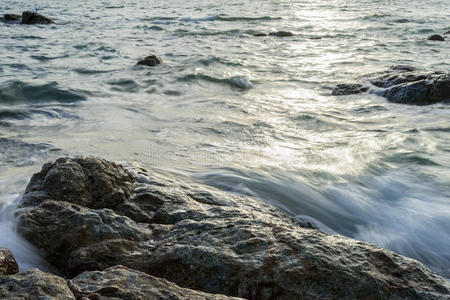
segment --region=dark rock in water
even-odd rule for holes
[[[201,299],[210,300],[241,299],[229,297],[223,295],[209,294],[188,289],[182,288],[175,284],[164,279],[154,277],[144,273],[121,266],[115,266],[104,271],[84,272],[68,282],[71,289],[77,299],[106,299],[192,299],[201,300]]]
[[[430,36],[426,39],[428,40],[435,41],[445,41],[445,39],[441,36],[437,34],[435,34]]]
[[[328,299],[350,298],[399,299],[443,299],[450,293],[449,283],[416,261],[366,243],[335,235],[327,235],[315,229],[307,222],[298,222],[280,210],[256,199],[219,191],[208,187],[192,185],[139,168],[127,169],[98,158],[64,158],[44,166],[41,172],[34,175],[17,210],[19,232],[40,249],[47,259],[66,275],[73,276],[83,271],[102,270],[120,264],[151,275],[164,278],[182,287],[210,293],[256,299]],[[121,278],[127,274],[143,284],[154,279],[131,270],[113,269],[108,271],[90,273],[94,278],[92,284],[100,288],[99,296],[120,295],[128,288],[138,295],[142,292],[141,285],[124,282]],[[88,286],[89,274],[83,274],[71,281],[73,286]],[[105,290],[99,287],[105,283]]]
[[[138,62],[137,65],[154,66],[155,66],[162,63],[162,59],[155,55],[151,55],[149,56],[148,56]]]
[[[0,276],[0,299],[49,299],[72,300],[76,299],[63,278],[43,272],[37,269],[32,269],[15,275],[5,276]]]
[[[445,34],[450,34],[450,30],[444,33]]]
[[[290,32],[284,31],[276,31],[278,32],[273,32],[269,33],[269,36],[284,37],[289,37],[294,36],[294,34]]]
[[[332,93],[334,95],[345,95],[358,93],[366,91],[370,89],[373,93],[386,97],[390,102],[415,105],[427,105],[450,100],[450,74],[442,72],[425,72],[419,69],[407,66],[396,66],[391,68],[387,71],[370,76],[369,82],[373,85],[371,90],[369,85],[351,84],[340,84],[336,86]]]
[[[450,74],[442,72],[425,72],[412,68],[395,68],[370,80],[371,83],[375,86],[381,88],[375,91],[375,93],[385,97],[392,102],[405,104],[422,105],[427,105],[450,100]]]
[[[19,269],[16,261],[13,255],[10,250],[2,247],[0,247],[0,276],[3,275],[9,275],[13,274],[18,273]]]
[[[333,95],[345,95],[358,94],[364,92],[366,92],[369,88],[366,86],[359,84],[339,84],[333,89],[332,94]]]
[[[54,22],[50,19],[44,16],[37,13],[29,12],[30,11],[26,11],[22,13],[22,24],[26,24],[30,25],[35,24],[50,24]]]
[[[16,21],[22,18],[22,16],[14,14],[4,14],[3,19],[5,21]]]
[[[256,37],[264,37],[268,35],[265,33],[258,33],[253,35]]]

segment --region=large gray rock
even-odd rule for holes
[[[117,266],[101,271],[84,272],[68,282],[71,289],[78,299],[121,299],[132,300],[165,299],[214,300],[239,299],[220,295],[209,294],[188,289],[182,288],[175,284],[164,279],[154,277],[144,273],[121,266]]]
[[[297,222],[278,209],[250,197],[243,197],[209,188],[191,185],[138,168],[126,170],[121,166],[96,158],[64,158],[44,166],[41,172],[34,175],[27,189],[20,207],[17,211],[19,231],[31,242],[39,248],[48,260],[69,277],[85,270],[104,269],[119,264],[159,277],[163,277],[183,287],[210,293],[256,299],[326,299],[333,298],[348,299],[361,298],[386,299],[445,299],[450,293],[449,283],[416,261],[366,243],[353,240],[337,235],[327,235],[315,229],[307,222]],[[100,185],[94,177],[105,178]],[[119,189],[121,197],[113,196]]]
[[[13,274],[18,273],[19,270],[18,265],[13,255],[10,250],[6,248],[0,247],[0,276],[3,275],[9,275]]]
[[[63,278],[47,273],[45,273],[37,269],[32,269],[25,272],[14,275],[6,276],[0,276],[0,299],[19,300],[45,299],[66,300],[74,300],[76,299]]]
[[[419,69],[407,66],[395,66],[385,72],[369,75],[369,83],[365,84],[338,84],[334,89],[332,95],[343,95],[356,94],[368,91],[386,98],[391,102],[403,104],[422,105],[427,105],[450,100],[450,74],[443,72],[426,72]]]

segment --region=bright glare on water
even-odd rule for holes
[[[409,65],[435,71],[450,71],[450,36],[443,42],[426,41],[429,35],[450,30],[450,2],[438,0],[286,1],[179,1],[108,0],[100,1],[20,1],[0,0],[1,13],[16,13],[37,8],[39,12],[56,20],[57,24],[48,26],[26,26],[0,23],[0,192],[0,245],[11,248],[23,268],[46,265],[35,255],[36,251],[14,232],[13,209],[32,173],[38,171],[44,162],[63,155],[93,155],[124,162],[134,162],[223,189],[254,196],[280,207],[293,215],[313,219],[325,230],[373,243],[419,260],[444,276],[450,277],[450,108],[448,104],[413,106],[393,104],[375,95],[331,96],[331,88],[337,83],[359,81],[365,74],[384,70],[393,65]],[[165,63],[155,68],[134,67],[138,59],[150,54],[158,54]],[[295,37],[253,37],[257,32],[292,31]]]

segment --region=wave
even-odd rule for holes
[[[209,36],[230,35],[237,35],[243,33],[238,29],[234,29],[222,31],[192,31],[183,29],[179,29],[174,32],[174,33],[179,36],[183,37],[184,36]]]
[[[279,17],[272,17],[268,16],[254,17],[228,17],[216,15],[217,16],[210,16],[198,18],[188,17],[183,17],[178,20],[183,21],[199,22],[206,21],[212,21],[233,22],[239,22],[243,21],[245,22],[258,21],[262,21],[279,20],[283,18]]]
[[[12,104],[33,103],[50,102],[69,103],[87,100],[86,99],[82,92],[66,88],[55,82],[52,82],[40,85],[29,84],[21,81],[16,80],[14,81],[10,81],[0,84],[0,104]]]
[[[34,164],[37,159],[49,157],[50,154],[58,154],[61,150],[53,147],[52,145],[45,143],[29,143],[15,139],[8,138],[4,138],[0,137],[0,149],[2,149],[0,156],[0,166],[6,165],[23,166],[30,165]]]
[[[252,88],[253,86],[251,82],[247,79],[244,77],[238,76],[227,78],[218,78],[204,74],[198,73],[200,74],[191,74],[178,78],[178,81],[185,81],[189,82],[194,81],[205,81],[207,82],[220,84],[229,86],[233,88],[237,88],[243,90],[247,90]]]

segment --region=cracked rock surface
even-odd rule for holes
[[[209,187],[189,184],[174,178],[139,168],[129,168],[98,158],[62,158],[47,164],[31,179],[17,212],[18,228],[22,235],[37,247],[49,262],[65,275],[71,278],[85,271],[106,271],[91,273],[100,281],[115,280],[111,274],[141,272],[168,280],[182,287],[204,292],[253,299],[343,299],[367,298],[380,299],[446,299],[450,292],[449,283],[416,261],[372,245],[340,236],[324,234],[309,223],[295,220],[280,210],[257,199],[223,192]],[[84,281],[77,277],[72,282],[83,287]],[[125,286],[116,292],[123,295],[128,290]],[[117,265],[124,265],[125,269],[109,269]]]

